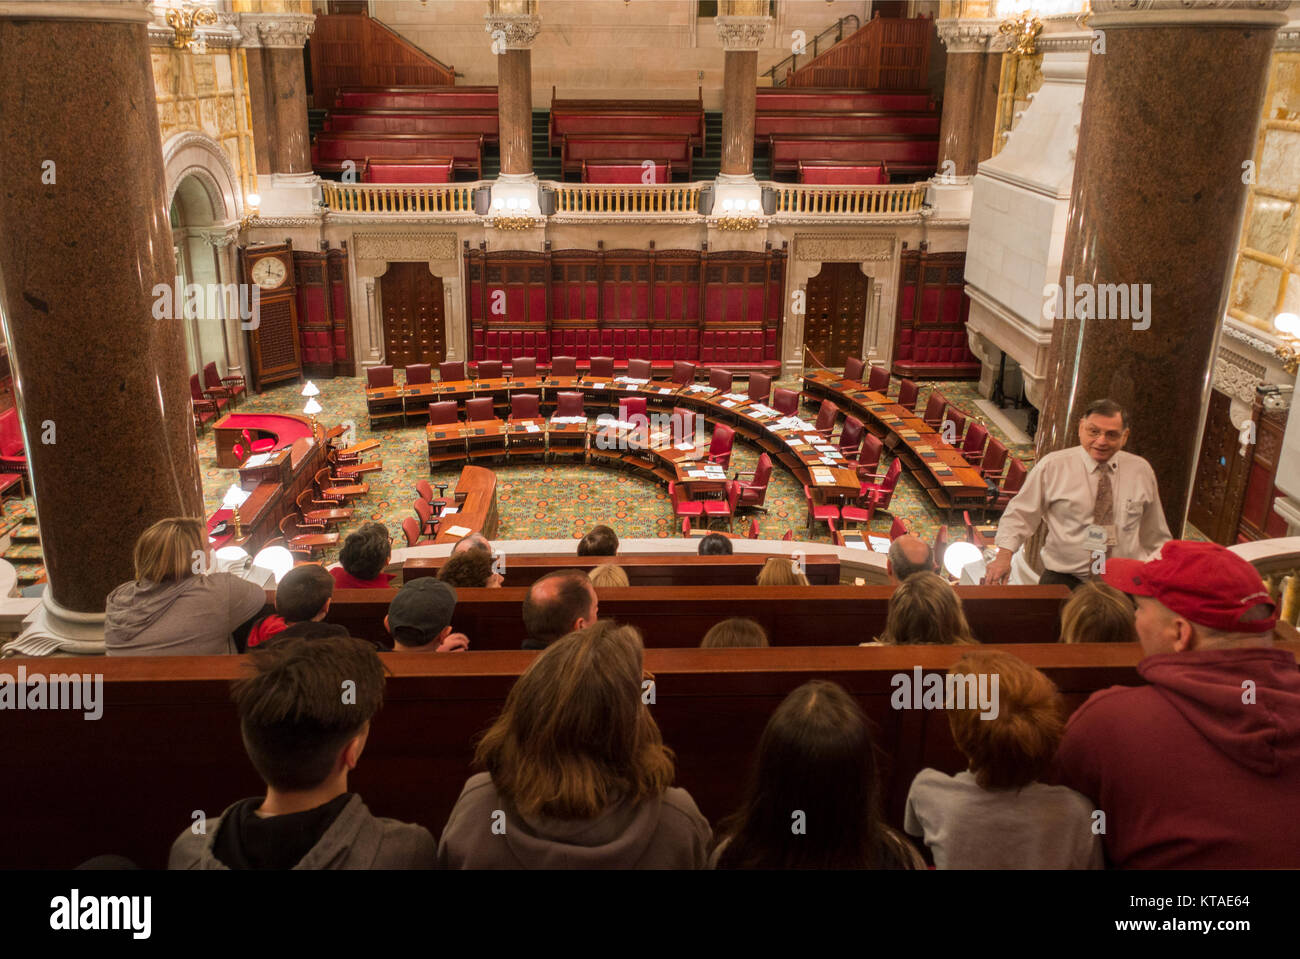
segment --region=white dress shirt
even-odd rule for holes
[[[999,522],[995,542],[997,547],[1015,551],[1035,533],[1041,520],[1047,522],[1047,536],[1040,556],[1045,569],[1089,579],[1095,555],[1085,533],[1093,522],[1100,469],[1109,469],[1113,493],[1116,543],[1110,554],[1113,558],[1149,559],[1171,536],[1162,511],[1155,474],[1147,460],[1120,449],[1105,464],[1098,464],[1082,445],[1046,454],[1029,472],[1021,491],[1010,501]]]

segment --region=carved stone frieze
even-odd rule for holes
[[[493,52],[498,53],[507,50],[530,49],[539,34],[541,21],[540,16],[525,14],[516,15],[496,14],[486,14],[485,19],[485,31],[493,37]]]
[[[1256,388],[1262,383],[1266,370],[1264,366],[1247,359],[1230,350],[1220,348],[1214,366],[1214,388],[1234,399],[1250,406],[1254,399]]]
[[[242,46],[252,47],[302,49],[314,29],[315,15],[287,13],[273,14],[259,14],[245,13],[240,15],[239,28],[243,38]]]
[[[986,19],[951,19],[937,21],[936,25],[938,34],[948,53],[983,53],[989,50],[990,40],[998,36],[998,21]]]
[[[895,237],[887,235],[821,234],[795,234],[795,259],[805,261],[842,261],[857,262],[873,260],[891,260],[894,256]]]
[[[715,20],[715,27],[724,51],[743,51],[758,50],[763,46],[769,28],[773,21],[771,17],[763,16],[717,16]]]

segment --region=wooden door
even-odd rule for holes
[[[1230,397],[1214,389],[1211,394],[1188,514],[1188,521],[1213,541],[1225,546],[1235,544],[1253,446],[1247,446],[1246,455],[1242,456],[1240,424],[1232,423],[1230,413]]]
[[[381,278],[381,292],[385,354],[389,364],[401,368],[417,363],[437,364],[446,356],[443,283],[441,279],[430,274],[426,262],[413,263],[391,263]]]
[[[861,272],[858,263],[824,263],[820,273],[809,280],[805,308],[804,350],[813,354],[809,359],[815,362],[819,360],[828,367],[844,367],[845,358],[861,356],[870,279]]]

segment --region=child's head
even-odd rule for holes
[[[282,578],[277,587],[275,604],[277,613],[288,623],[294,623],[311,621],[326,610],[331,599],[335,580],[322,566],[315,564],[304,564],[291,570]]]
[[[701,643],[701,648],[767,647],[770,643],[762,626],[754,620],[746,617],[732,617],[717,623],[706,633]]]
[[[1015,656],[1001,651],[978,649],[965,654],[950,668],[949,674],[975,675],[977,688],[981,676],[988,677],[986,689],[996,693],[996,717],[982,718],[983,708],[968,695],[962,709],[948,703],[948,717],[954,742],[966,758],[979,786],[986,789],[1012,789],[1026,786],[1045,775],[1054,757],[1064,730],[1062,702],[1055,686],[1042,672]],[[997,687],[993,687],[992,678],[996,673]]]
[[[339,554],[339,563],[347,573],[359,580],[372,580],[378,577],[391,558],[391,543],[387,527],[378,522],[369,522],[346,537]]]
[[[1112,643],[1138,642],[1135,624],[1135,609],[1132,601],[1118,589],[1098,580],[1092,580],[1074,590],[1061,612],[1062,631],[1061,641],[1067,643],[1101,642]]]
[[[353,637],[305,638],[289,636],[247,656],[254,674],[235,682],[231,691],[239,715],[245,748],[257,772],[270,787],[282,791],[304,791],[318,787],[340,771],[340,764],[351,769],[359,758],[372,718],[383,702],[384,668],[373,645]]]

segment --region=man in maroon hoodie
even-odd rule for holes
[[[1300,868],[1300,675],[1293,653],[1271,647],[1277,612],[1258,574],[1247,562],[1218,544],[1169,541],[1151,562],[1112,558],[1107,564],[1104,580],[1135,597],[1137,629],[1145,657],[1137,667],[1147,687],[1114,687],[1093,694],[1071,717],[1057,757],[1059,781],[1091,798],[1104,816],[1104,843],[1109,863],[1120,868]]]

